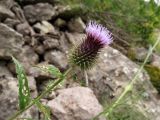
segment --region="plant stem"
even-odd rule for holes
[[[85,77],[86,87],[90,86],[89,85],[88,76],[86,70],[84,72]]]
[[[71,68],[69,68],[63,75],[61,78],[57,78],[55,81],[57,82],[53,82],[55,83],[50,86],[37,97],[33,100],[31,101],[29,105],[25,107],[25,109],[19,111],[10,118],[7,120],[14,120],[15,119],[20,115],[27,110],[37,102],[35,101],[38,101],[42,98],[48,93],[55,88],[56,88],[57,85],[62,82],[71,70]]]
[[[101,115],[104,114],[107,118],[111,112],[112,113],[114,109],[124,97],[130,90],[132,90],[133,85],[137,79],[139,75],[139,74],[143,69],[146,63],[150,56],[153,52],[153,51],[160,42],[160,35],[157,40],[153,46],[154,47],[150,48],[148,53],[143,63],[140,68],[136,73],[136,74],[129,84],[129,85],[126,86],[123,92],[115,102],[107,111],[106,113],[106,110],[105,110],[96,116],[93,120],[97,120],[95,119],[97,118]]]

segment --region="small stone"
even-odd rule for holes
[[[81,33],[71,33],[65,32],[66,37],[71,44],[76,45],[78,40],[79,41],[80,41],[84,39],[85,38],[85,34]]]
[[[39,59],[39,57],[30,46],[24,46],[22,50],[23,50],[22,53],[21,53],[17,56],[17,60],[22,64],[24,68],[26,73],[28,74],[29,72],[30,67],[38,63]],[[8,67],[10,71],[14,74],[15,74],[16,70],[15,71],[15,66],[13,62],[9,63],[8,62]]]
[[[26,22],[19,24],[16,26],[17,33],[18,32],[24,35],[29,35],[30,33],[30,27],[28,23]]]
[[[55,21],[54,25],[60,28],[62,28],[67,25],[66,21],[60,18],[59,18]]]
[[[36,83],[36,82],[34,78],[34,77],[31,76],[27,76],[29,86],[32,91],[37,90]]]
[[[65,20],[69,20],[74,17],[79,15],[82,14],[82,10],[83,12],[82,8],[83,9],[81,5],[72,6],[72,7],[68,5],[63,6],[65,5],[57,5],[55,6],[54,7],[54,8],[56,12],[55,16],[53,17],[56,17],[61,18]]]
[[[15,1],[13,0],[0,0],[0,5],[2,5],[9,9],[10,9],[15,5]]]
[[[67,68],[68,63],[67,62],[67,58],[65,54],[59,51],[55,50],[51,50],[51,51],[46,52],[44,56],[45,60],[49,62],[49,63],[54,65],[63,70]]]
[[[44,48],[47,50],[49,49],[58,48],[59,46],[59,41],[57,39],[51,38],[48,37],[45,41],[43,41]]]
[[[32,76],[27,76],[28,84],[31,91],[31,95],[33,98],[37,97],[38,93],[37,90],[36,81],[34,77]]]
[[[20,25],[20,21],[17,19],[6,18],[5,22],[4,20],[4,24],[5,24],[10,27],[13,28],[15,28],[19,23]]]
[[[5,6],[1,4],[0,5],[0,21],[5,20],[7,18],[14,18],[15,16],[13,12],[8,8]]]
[[[38,63],[39,59],[39,57],[33,50],[30,46],[24,46],[22,50],[23,50],[21,54],[18,55],[17,59],[23,66],[26,73],[27,75],[29,72],[29,68],[34,65]],[[16,70],[15,71],[15,66],[13,62],[9,63],[7,64],[9,65],[7,65],[10,71],[14,74],[15,74]]]
[[[52,33],[56,30],[55,29],[50,23],[46,21],[42,21],[41,23],[37,23],[33,26],[35,30],[39,33],[43,34]]]
[[[6,63],[4,61],[0,61],[0,77],[8,76],[10,77],[14,76],[12,74],[6,66]]]
[[[76,18],[70,19],[72,20],[68,23],[68,27],[71,32],[75,32],[82,33],[84,32],[86,26],[80,17]]]
[[[59,42],[60,44],[59,49],[65,53],[67,53],[72,46],[66,38],[66,37],[65,33],[61,33],[60,36]]]
[[[140,62],[143,62],[145,59],[148,53],[148,50],[146,48],[142,47],[133,47],[135,48],[131,48],[129,51],[128,56],[132,58],[130,59],[136,60]],[[152,56],[150,56],[147,62],[151,62]]]
[[[62,120],[90,120],[92,119],[101,112],[103,111],[103,110],[102,106],[101,106],[93,93],[93,92],[91,89],[83,87],[74,87],[72,88],[64,89],[59,91],[59,95],[54,99],[47,102],[49,103],[47,104],[50,108],[52,113],[57,119]],[[96,119],[99,120],[103,120],[101,119]],[[105,120],[105,119],[106,118],[102,119]]]
[[[43,55],[45,53],[44,46],[42,45],[38,45],[40,46],[36,46],[34,50],[36,50],[34,51],[40,55]]]
[[[19,57],[18,58],[20,62],[25,63],[29,63],[31,65],[37,64],[39,60],[39,57],[38,56],[30,46],[23,46],[23,50]]]
[[[24,40],[21,34],[20,34],[13,29],[2,23],[0,23],[0,42],[1,40],[0,49],[0,58],[3,59],[9,59],[10,57],[10,55],[12,55],[16,57],[16,56],[20,56],[19,55],[22,51],[22,45],[24,44]]]
[[[51,7],[53,6],[47,3],[38,3],[34,5],[30,5],[24,6],[24,14],[26,17],[26,18],[30,23],[34,23],[40,21],[47,20],[51,20],[52,16],[55,15],[55,11],[53,7]]]
[[[154,53],[153,56],[151,64],[154,66],[159,68],[160,70],[160,55]]]

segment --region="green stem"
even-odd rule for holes
[[[53,82],[55,83],[49,87],[47,87],[49,88],[44,91],[37,97],[33,100],[31,101],[29,105],[25,107],[25,109],[19,111],[10,118],[7,120],[14,120],[15,119],[20,115],[27,110],[37,102],[35,101],[38,101],[42,98],[48,93],[55,88],[56,88],[57,85],[62,82],[71,70],[71,68],[69,68],[64,74],[62,77],[55,80],[57,82]]]
[[[96,116],[93,120],[97,120],[95,119],[98,118],[100,115],[105,114],[106,117],[108,117],[110,113],[112,113],[114,109],[124,97],[130,90],[132,90],[133,85],[137,79],[139,75],[139,74],[143,69],[150,56],[153,52],[153,51],[160,42],[160,37],[159,35],[158,39],[153,46],[149,51],[143,63],[140,68],[137,72],[136,74],[129,84],[129,85],[126,86],[123,92],[120,96],[115,102],[107,111],[108,112],[104,112],[107,110],[105,110]]]
[[[85,69],[84,73],[86,85],[87,88],[89,86],[89,82],[87,72]]]

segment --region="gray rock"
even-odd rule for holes
[[[39,4],[32,5],[28,5],[24,7],[24,13],[26,17],[26,18],[30,23],[34,23],[38,21],[49,20],[51,19],[54,14],[55,16],[55,11],[53,7],[51,7],[53,6],[47,3],[37,3]]]
[[[69,21],[68,26],[69,30],[72,32],[76,32],[83,33],[85,28],[86,27],[84,23],[80,17],[76,18],[71,19],[71,21]]]
[[[29,87],[31,92],[31,96],[34,98],[37,97],[38,93],[37,90],[36,81],[34,77],[32,76],[27,76],[28,82]]]
[[[34,65],[38,63],[39,59],[39,57],[38,56],[30,46],[23,46],[23,50],[21,54],[20,54],[18,58],[20,62],[24,63],[28,63],[32,65]]]
[[[56,12],[55,16],[53,17],[63,18],[61,19],[68,20],[72,18],[81,14],[82,14],[82,10],[83,12],[82,8],[83,9],[81,5],[72,6],[72,7],[68,5],[63,6],[65,5],[58,5],[54,6],[54,8]]]
[[[0,120],[5,120],[12,116],[16,111],[17,113],[18,107],[18,89],[17,80],[11,77],[0,77],[0,92],[1,90],[0,99],[0,111],[1,115],[0,116]],[[29,118],[38,119],[38,112],[36,108],[34,107],[32,107],[24,113],[21,117],[27,118],[27,117]]]
[[[0,4],[0,21],[5,20],[7,18],[14,18],[15,16],[13,12],[8,8],[6,8],[8,7],[2,4]]]
[[[65,32],[66,37],[70,43],[74,45],[79,43],[83,41],[85,38],[86,37],[85,34],[81,33],[73,33]]]
[[[60,38],[59,42],[60,44],[59,49],[65,53],[68,54],[69,49],[71,48],[71,44],[69,42],[67,38],[66,40],[66,36],[65,33],[61,32],[60,34]]]
[[[48,37],[48,39],[47,37],[45,41],[43,41],[44,49],[48,50],[49,49],[58,48],[59,46],[59,41],[57,39],[51,38]]]
[[[153,56],[151,64],[154,66],[159,68],[160,70],[160,55],[159,55],[155,53],[154,55],[153,53]]]
[[[72,88],[64,89],[59,91],[59,95],[54,99],[48,102],[48,104],[47,104],[50,108],[53,115],[54,116],[59,120],[90,120],[98,114],[103,110],[102,106],[101,106],[93,93],[93,92],[91,89],[83,87],[74,87]],[[102,120],[102,118],[100,119]],[[105,120],[104,118],[103,120]]]
[[[39,59],[39,57],[30,46],[24,46],[22,50],[22,54],[21,52],[17,57],[18,61],[22,64],[24,68],[26,73],[29,74],[29,68],[33,66],[38,63]],[[9,63],[8,66],[9,69],[14,75],[16,71],[15,70],[15,66],[13,62],[11,63]]]
[[[16,5],[15,4],[14,0],[0,0],[0,5],[6,6],[6,8],[10,9],[14,6],[12,5]]]
[[[118,98],[122,93],[125,87],[127,86],[138,70],[139,66],[130,60],[128,58],[118,51],[110,47],[108,47],[104,49],[103,50],[96,65],[92,69],[88,71],[89,85],[93,90],[96,96],[97,96],[101,103],[108,104]],[[155,95],[157,92],[150,82],[148,74],[144,71],[143,71],[139,73],[138,79],[134,85],[133,93],[132,94],[136,96],[140,94],[141,93],[138,92],[143,91],[143,95],[141,95],[143,99],[139,100],[137,104],[138,108],[139,108],[144,111],[146,111],[146,114],[153,119],[155,119],[159,120],[160,108],[160,102],[156,99]],[[83,33],[82,36],[79,34],[76,35],[75,33],[73,34],[65,32],[66,36],[66,37],[70,43],[75,44],[81,39],[82,39],[86,36]],[[77,73],[78,80],[84,80],[84,78],[79,77],[84,73],[79,71]],[[75,84],[70,82],[71,86],[75,86]],[[157,112],[152,112],[155,111]]]
[[[30,4],[41,3],[39,2],[43,3],[47,3],[54,4],[55,2],[55,0],[18,0],[21,4],[26,5],[26,4]]]
[[[94,91],[94,92],[99,99],[102,103],[107,102],[109,102],[113,100],[113,98],[118,98],[118,96],[120,96],[124,89],[129,83],[132,78],[133,80],[134,75],[135,75],[139,68],[139,66],[137,65],[122,54],[118,51],[110,47],[106,47],[100,55],[98,62],[88,73],[89,81],[90,85],[89,85]],[[143,94],[147,94],[147,100],[146,98],[142,96],[143,99],[139,100],[137,104],[138,108],[139,108],[144,111],[146,111],[148,116],[152,116],[153,119],[159,118],[160,110],[159,112],[160,106],[160,102],[155,98],[155,94],[157,93],[155,89],[152,85],[149,80],[148,74],[144,71],[143,71],[139,73],[138,79],[134,85],[133,93],[131,94],[135,95],[139,93],[141,91],[143,91]],[[155,111],[157,112],[152,112]]]
[[[31,29],[28,23],[26,22],[16,25],[16,28],[17,32],[18,32],[24,35],[29,35],[30,33],[30,29]]]
[[[24,44],[24,40],[22,36],[22,35],[15,31],[11,28],[6,25],[1,23],[0,26],[0,42],[1,40],[0,49],[0,58],[4,59],[8,59],[11,54],[14,56],[18,56],[22,51],[22,45]]]
[[[59,18],[55,21],[54,25],[60,28],[61,28],[67,25],[66,21],[60,18]]]
[[[67,62],[67,58],[65,54],[60,51],[55,50],[51,50],[51,51],[46,52],[44,56],[45,60],[54,65],[63,70],[67,68],[68,63]]]
[[[43,45],[39,45],[34,48],[35,52],[39,54],[39,55],[43,55],[45,52],[44,46]]]
[[[20,25],[20,21],[17,19],[6,18],[5,22],[4,20],[4,24],[5,24],[10,27],[14,29],[19,23]]]
[[[41,23],[37,23],[33,26],[35,30],[39,33],[44,34],[51,33],[55,32],[55,28],[51,25],[53,24],[50,24],[50,23],[46,21],[42,21]]]
[[[30,46],[24,46],[23,49],[22,53],[16,58],[21,62],[22,66],[23,65],[26,72],[27,73],[29,73],[29,69],[32,65],[33,66],[38,63],[39,59],[39,57]]]
[[[148,53],[148,50],[146,48],[142,47],[136,47],[132,49],[131,52],[133,52],[135,59],[136,60],[142,62],[144,61]],[[149,57],[148,62],[151,62],[152,56],[150,56],[150,59]]]
[[[12,77],[12,74],[6,66],[6,63],[4,61],[0,61],[0,77],[6,77],[4,76]]]

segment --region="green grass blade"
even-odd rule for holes
[[[44,114],[44,120],[51,120],[50,113],[50,109],[49,108],[38,101],[34,102],[36,103],[36,105],[40,111]]]
[[[23,109],[29,104],[30,100],[30,89],[29,91],[28,81],[23,68],[21,64],[13,57],[12,58],[12,59],[14,62],[16,69],[17,76],[18,80],[19,94],[18,92],[19,98],[19,107],[21,111]]]

